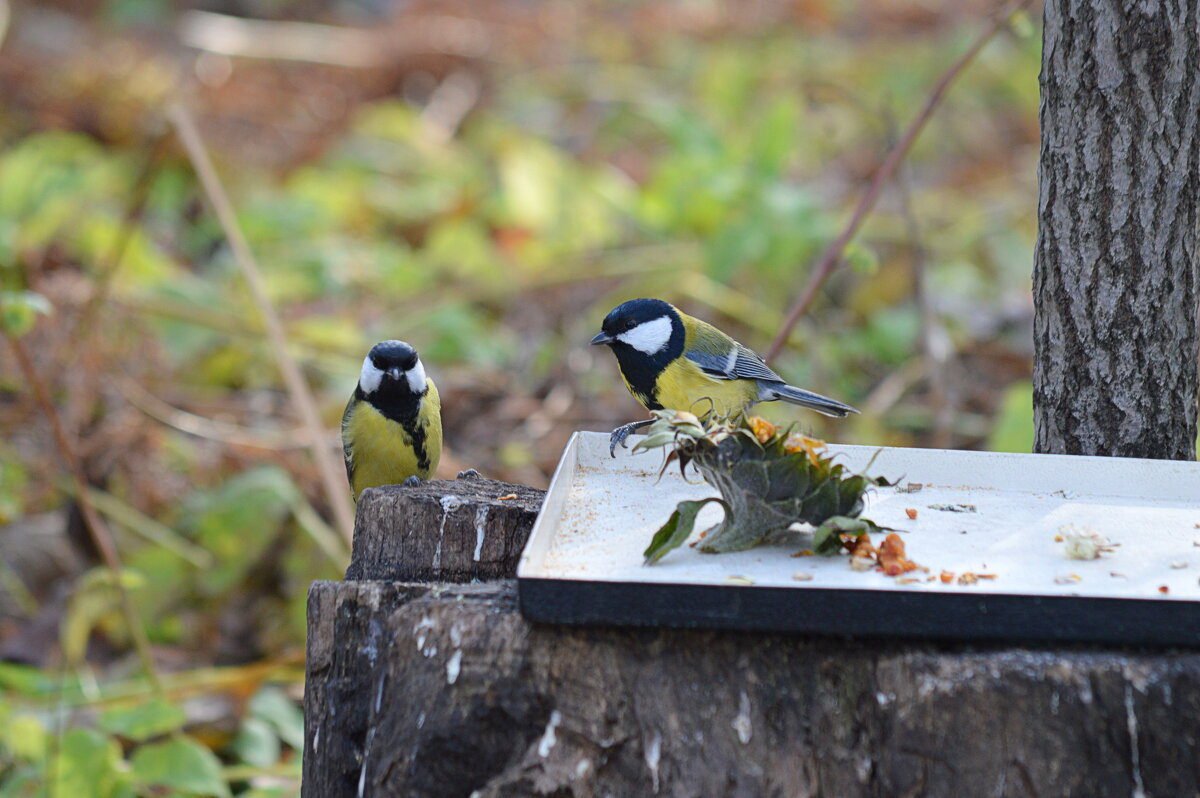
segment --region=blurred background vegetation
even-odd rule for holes
[[[181,98],[194,112],[329,431],[329,446],[367,348],[384,337],[413,342],[442,391],[447,448],[442,476],[473,466],[488,476],[543,486],[572,430],[604,430],[644,415],[622,387],[611,354],[586,346],[610,307],[632,296],[660,296],[765,350],[820,252],[840,231],[869,179],[942,72],[965,50],[996,5],[982,0],[752,0],[615,0],[568,3],[440,0],[67,0],[0,3],[0,324],[28,352],[78,454],[92,503],[107,518],[126,568],[121,579],[146,631],[157,678],[140,669],[112,573],[103,568],[45,416],[5,341],[0,368],[0,796],[297,795],[306,590],[311,579],[339,578],[348,559],[256,307],[164,109]],[[764,416],[798,420],[820,437],[845,442],[1030,451],[1031,265],[1036,213],[1038,13],[1005,27],[957,82],[773,367],[792,382],[855,404],[864,414],[842,423],[767,405]]]

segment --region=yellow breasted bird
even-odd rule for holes
[[[341,432],[346,470],[355,502],[364,489],[392,484],[413,484],[430,478],[439,463],[442,445],[442,433],[439,396],[433,381],[428,379],[415,350],[404,341],[388,340],[375,345],[364,360],[358,383],[343,415]]]
[[[602,331],[591,340],[592,345],[608,345],[616,357],[623,378],[631,394],[649,410],[667,409],[691,411],[701,416],[713,411],[722,416],[747,408],[757,402],[781,400],[839,418],[858,411],[847,404],[789,385],[766,365],[759,355],[708,323],[683,313],[668,303],[657,299],[640,298],[627,301],[613,309],[602,322]],[[610,437],[610,455],[618,443],[624,447],[626,436],[653,421],[648,420],[619,426]]]

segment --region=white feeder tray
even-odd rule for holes
[[[608,454],[608,434],[581,431],[570,438],[517,569],[523,613],[536,622],[734,628],[813,633],[980,639],[1035,639],[1183,645],[1200,645],[1200,464],[1194,462],[836,445],[828,447],[854,473],[870,466],[868,474],[901,480],[898,487],[871,489],[863,515],[881,526],[899,529],[909,558],[925,568],[898,577],[851,569],[848,556],[791,556],[812,544],[804,532],[743,552],[713,555],[682,545],[651,566],[643,566],[643,551],[679,501],[718,495],[689,468],[689,484],[674,463],[659,480],[662,452]],[[1067,525],[1096,532],[1114,546],[1097,559],[1081,560],[1067,557]],[[715,503],[701,511],[691,541],[722,517]],[[975,511],[953,512],[935,507],[963,505]]]

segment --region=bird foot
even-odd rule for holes
[[[457,479],[465,479],[480,478],[481,476],[479,472],[473,468],[471,468],[464,471],[460,471],[457,476]]]
[[[610,434],[610,456],[615,458],[615,450],[618,444],[623,448],[627,448],[626,441],[629,435],[644,427],[653,423],[653,419],[625,424],[613,430]]]
[[[417,475],[412,475],[405,479],[402,484],[405,487],[413,487],[421,485],[421,480]]]

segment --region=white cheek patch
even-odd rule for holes
[[[426,382],[426,375],[419,358],[414,367],[406,372],[406,377],[410,391],[415,394],[420,395],[424,394],[427,389]]]
[[[652,355],[664,349],[667,345],[671,337],[672,331],[671,319],[665,315],[639,325],[617,336],[618,340],[646,354]]]
[[[369,354],[364,360],[360,375],[359,386],[364,394],[370,394],[377,390],[382,380],[384,373],[373,365]]]

